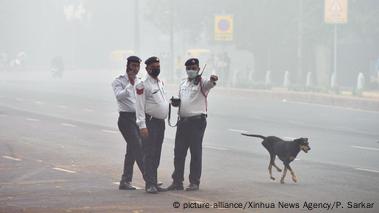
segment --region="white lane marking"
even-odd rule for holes
[[[58,105],[58,108],[65,109],[69,108],[65,105]]]
[[[27,121],[33,121],[37,122],[41,120],[33,118],[32,118],[26,118]]]
[[[76,125],[68,123],[61,123],[62,126],[73,127],[78,127]]]
[[[379,173],[379,171],[377,170],[368,169],[360,168],[355,168],[356,170],[363,171],[371,172],[375,173]]]
[[[101,131],[105,133],[118,134],[118,131],[110,130],[105,129],[101,129]]]
[[[232,129],[228,129],[228,131],[230,131],[240,133],[248,133],[248,131],[244,130]]]
[[[10,156],[3,155],[2,157],[6,159],[17,161],[21,161],[21,159],[12,157]]]
[[[365,150],[375,151],[379,151],[379,148],[368,147],[358,146],[353,146],[355,145],[351,146],[353,148]]]
[[[143,188],[136,186],[132,185],[137,189],[139,190],[143,189]],[[112,182],[112,184],[117,185],[121,184],[118,182]]]
[[[205,145],[204,147],[203,145],[204,148],[216,150],[222,151],[226,151],[229,149],[225,148],[212,146]]]
[[[84,108],[83,111],[90,112],[94,112],[94,110],[89,108]]]
[[[57,167],[55,167],[52,169],[59,171],[70,173],[76,173],[76,171],[69,170]]]
[[[36,100],[38,101],[34,101],[35,104],[42,105],[45,103],[41,101]]]

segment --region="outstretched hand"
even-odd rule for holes
[[[216,75],[211,75],[210,78],[211,81],[216,82],[218,80],[218,76]]]

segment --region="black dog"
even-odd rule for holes
[[[284,165],[284,169],[282,177],[280,182],[283,184],[287,172],[287,168],[291,173],[293,182],[297,182],[297,178],[295,174],[289,164],[293,161],[301,150],[302,150],[306,153],[311,149],[308,142],[308,138],[299,138],[292,141],[285,141],[277,137],[273,136],[263,137],[265,136],[260,135],[248,134],[242,133],[242,135],[261,138],[263,139],[262,145],[267,149],[270,155],[270,161],[268,169],[269,171],[270,177],[272,180],[276,180],[272,175],[272,165],[276,168],[278,172],[282,171],[275,163],[276,154],[282,162],[283,160]]]

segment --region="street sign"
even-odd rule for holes
[[[325,16],[324,18],[326,23],[333,24],[342,24],[347,23],[347,15],[348,5],[347,0],[325,0]]]
[[[226,15],[222,16],[216,15],[215,18],[214,32],[215,34],[214,39],[217,41],[232,41],[233,39],[233,16],[231,15]]]

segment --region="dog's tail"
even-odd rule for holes
[[[265,136],[252,134],[241,133],[242,135],[252,137],[257,137],[263,139],[263,140],[267,138]]]

